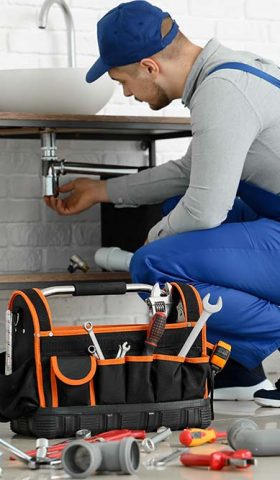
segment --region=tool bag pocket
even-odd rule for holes
[[[210,373],[209,356],[202,356],[204,357],[184,358],[184,362],[182,365],[182,400],[192,400],[198,398],[208,398],[208,380]]]
[[[60,356],[51,356],[50,361],[50,377],[52,397],[52,407],[60,407],[86,405],[95,405],[95,397],[93,380],[96,370],[96,359],[92,356]]]
[[[115,359],[107,359],[101,360],[97,359],[97,371],[95,380],[96,396],[96,401],[98,405],[117,404],[122,404],[126,403],[126,381],[125,362],[125,358],[117,358]]]
[[[37,391],[36,373],[33,359],[27,360],[15,371],[9,375],[4,375],[5,367],[5,351],[0,356],[0,421],[8,421],[12,418],[16,418],[34,411],[39,407],[39,401]]]
[[[126,403],[150,403],[155,401],[155,397],[154,390],[152,382],[152,374],[153,356],[152,355],[148,356],[126,356],[126,372],[127,376],[126,387]]]
[[[184,358],[176,356],[161,355],[159,354],[154,356],[153,369],[153,374],[155,397],[155,402],[162,402],[177,401],[182,399],[182,363],[184,362]]]

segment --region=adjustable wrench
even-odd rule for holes
[[[216,304],[210,304],[209,302],[210,294],[207,294],[203,299],[203,311],[195,326],[189,336],[186,340],[178,355],[185,357],[188,353],[194,342],[208,319],[212,315],[210,314],[216,313],[220,311],[222,307],[222,299],[220,296]]]
[[[168,282],[164,284],[164,289],[161,289],[159,283],[156,283],[153,287],[150,296],[145,300],[150,310],[152,318],[157,312],[164,312],[168,317],[172,304],[171,299],[172,285]]]
[[[94,355],[97,356],[98,359],[103,359],[105,358],[103,354],[97,339],[94,333],[93,328],[93,323],[89,321],[88,322],[84,322],[83,325],[84,329],[87,331],[91,338],[92,342],[93,345],[89,347],[89,352]]]

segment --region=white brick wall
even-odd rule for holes
[[[40,161],[40,140],[2,140],[0,152],[0,272],[51,271],[66,269],[70,255],[75,252],[86,258],[93,269],[93,254],[100,244],[100,224],[98,207],[73,218],[61,218],[46,208],[41,198]],[[154,4],[171,13],[184,33],[193,41],[202,46],[213,36],[232,48],[253,50],[280,63],[280,0],[190,0],[178,0],[174,2],[154,0]],[[39,10],[44,0],[0,0],[0,69],[38,67],[62,67],[67,65],[65,24],[61,11],[55,4],[50,11],[47,30],[39,30],[37,26]],[[80,301],[62,297],[51,301],[55,319],[60,322],[72,322],[94,317],[99,321],[107,320],[142,321],[146,314],[146,308],[136,295],[130,295],[130,300],[119,298],[99,298]],[[73,15],[76,30],[77,64],[81,67],[89,67],[98,55],[95,29],[97,21],[111,8],[121,2],[115,0],[67,0]],[[59,157],[73,161],[109,163],[118,163],[127,159],[130,164],[143,164],[146,155],[139,150],[136,142],[88,142],[60,141],[58,145]],[[118,86],[111,100],[100,113],[122,115],[187,115],[179,100],[160,112],[152,112],[144,105],[123,97],[121,90]],[[159,142],[157,148],[159,162],[181,156],[187,148],[188,139]],[[0,297],[0,318],[2,322],[7,300],[10,292],[1,292]]]

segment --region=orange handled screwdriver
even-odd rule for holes
[[[219,432],[211,428],[207,429],[191,428],[189,429],[184,429],[181,433],[179,437],[180,442],[184,445],[189,447],[202,445],[202,444],[215,442],[214,441],[219,438],[227,438],[227,432]]]

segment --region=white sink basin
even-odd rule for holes
[[[85,114],[92,115],[97,113],[100,109],[104,107],[111,97],[114,89],[114,83],[107,74],[104,75],[95,82],[91,84],[86,83],[85,78],[88,69],[80,68],[41,68],[39,69],[28,69],[0,70],[0,111],[11,112],[26,112],[56,114]]]

